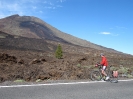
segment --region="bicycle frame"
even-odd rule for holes
[[[110,67],[112,66],[108,66],[108,68],[107,66],[105,71],[107,75],[107,76],[112,77],[112,72],[111,74]],[[98,70],[101,76],[102,79],[104,77],[102,73],[102,66],[100,65],[98,65]]]
[[[106,67],[106,71],[105,69],[106,74],[110,77],[111,75],[110,71],[111,73],[110,68],[112,66],[110,66]],[[98,69],[101,75],[101,77],[103,77],[102,70],[102,66],[100,66],[102,65],[98,66]]]

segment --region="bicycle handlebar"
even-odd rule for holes
[[[97,64],[94,66],[98,67],[96,66],[101,66],[101,64]]]
[[[101,66],[103,66],[99,63],[94,66],[96,67]],[[108,66],[111,67],[112,67],[112,65]]]

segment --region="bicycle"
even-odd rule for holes
[[[90,75],[92,77],[90,77],[92,81],[100,81],[102,79],[103,79],[102,71],[101,73],[102,66],[99,64],[97,64],[98,70],[93,70]],[[112,71],[109,69],[113,66],[108,66],[105,71],[109,77],[109,80],[106,80],[104,79],[105,81],[109,81],[114,83],[118,83],[118,72],[116,71]]]

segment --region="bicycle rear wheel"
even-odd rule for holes
[[[113,77],[115,76],[113,76],[113,72],[111,72],[110,77],[110,82],[114,83],[118,83],[118,76]]]
[[[100,81],[102,77],[99,71],[92,71],[90,77],[91,75],[91,80],[94,81]]]

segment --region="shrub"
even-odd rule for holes
[[[127,74],[128,72],[128,68],[121,67],[118,71],[120,74]]]
[[[81,64],[77,64],[77,67],[81,67]]]
[[[56,58],[61,59],[63,55],[62,48],[60,44],[59,44],[56,50],[55,54]]]
[[[15,82],[24,82],[24,80],[20,80],[22,79],[18,80],[13,81]]]
[[[128,78],[132,78],[133,76],[129,74],[127,76]]]

